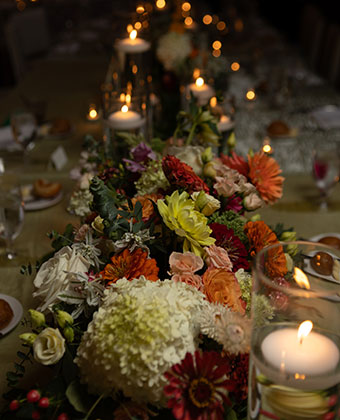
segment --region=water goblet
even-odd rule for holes
[[[24,212],[23,203],[19,186],[9,185],[0,183],[0,238],[4,240],[5,244],[5,251],[2,257],[7,261],[11,261],[17,257],[17,253],[13,246],[13,242],[21,232],[24,220]]]
[[[332,191],[336,184],[339,180],[340,168],[340,158],[339,151],[335,148],[330,147],[326,148],[321,146],[313,150],[312,160],[313,170],[313,177],[320,194],[320,210],[328,210],[328,199]]]

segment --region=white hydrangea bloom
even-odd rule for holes
[[[171,31],[163,35],[159,40],[156,52],[158,58],[164,66],[166,70],[174,70],[190,55],[192,48],[190,36],[188,34]]]
[[[90,392],[98,394],[104,393],[113,394],[119,389],[136,401],[163,404],[163,388],[166,383],[164,374],[172,365],[180,362],[187,352],[194,352],[196,347],[196,339],[199,331],[196,316],[205,303],[205,296],[194,288],[181,282],[175,283],[170,280],[152,282],[142,277],[129,281],[123,277],[105,291],[103,302],[83,336],[75,361],[79,367],[82,381],[88,384]]]

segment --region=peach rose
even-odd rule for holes
[[[203,267],[204,263],[202,259],[198,256],[191,252],[180,253],[178,252],[172,252],[169,258],[169,262],[172,274],[173,273],[181,274],[186,273],[193,273],[197,271]]]
[[[183,282],[194,287],[203,292],[203,285],[201,277],[192,273],[184,273],[180,274],[174,274],[171,279],[175,282]]]
[[[217,246],[213,244],[213,245],[204,248],[207,254],[206,263],[208,264],[209,268],[223,268],[227,270],[228,271],[232,271],[233,266],[228,255],[228,253],[224,248],[220,247]]]
[[[237,312],[244,314],[245,310],[241,300],[241,290],[234,273],[230,272],[223,268],[209,268],[203,275],[202,279],[204,287],[204,292],[210,302],[220,303]]]

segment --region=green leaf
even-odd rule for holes
[[[18,374],[14,372],[7,372],[6,374],[7,380],[12,381],[17,381],[18,379]]]
[[[102,180],[98,177],[94,177],[91,181],[90,190],[94,197],[93,204],[94,202],[94,210],[98,212],[102,218],[107,220],[110,222],[116,219],[117,213],[117,205],[116,192],[108,188]]]
[[[88,412],[92,405],[89,401],[89,397],[87,391],[86,386],[81,385],[78,381],[75,380],[70,383],[66,390],[66,396],[71,405],[79,412],[84,413]]]
[[[15,369],[20,372],[24,373],[25,372],[25,368],[24,366],[17,363],[14,363]]]
[[[140,221],[142,218],[142,203],[141,205],[140,201],[137,201],[134,208],[133,216],[134,216],[136,220]]]

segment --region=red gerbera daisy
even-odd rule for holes
[[[205,182],[198,176],[195,173],[191,167],[174,156],[168,155],[162,158],[162,165],[163,171],[171,186],[175,188],[184,188],[190,195],[192,192],[204,190],[207,193],[209,193],[209,188]]]
[[[196,351],[194,356],[188,352],[182,362],[173,366],[165,375],[169,383],[164,389],[165,395],[169,398],[168,403],[168,408],[171,408],[174,416],[177,420],[223,420],[224,408],[224,404],[231,406],[231,402],[227,395],[234,390],[234,382],[229,379],[230,366],[227,360],[221,357],[219,353],[212,351],[203,353]]]
[[[228,255],[233,265],[233,272],[235,272],[239,269],[242,268],[246,270],[249,269],[248,252],[245,246],[239,238],[239,237],[234,234],[234,230],[230,229],[226,226],[222,224],[218,223],[212,223],[208,225],[212,230],[211,236],[216,238],[215,245],[223,248],[228,251]]]
[[[247,161],[241,156],[238,155],[234,152],[233,151],[231,156],[230,156],[222,154],[220,155],[220,159],[222,163],[229,167],[229,168],[237,170],[238,172],[246,177],[248,177],[249,169],[249,165]]]

